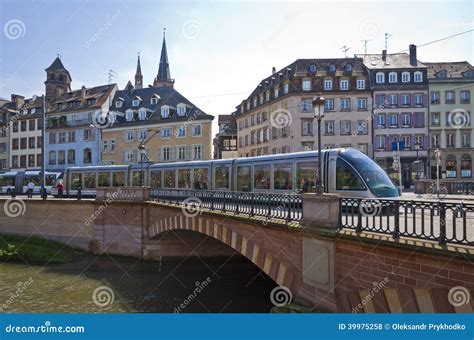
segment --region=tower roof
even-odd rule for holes
[[[136,72],[136,76],[142,76],[141,68],[140,59],[140,54],[138,54],[137,67]]]
[[[53,62],[49,67],[45,69],[46,72],[65,71],[68,75],[70,79],[72,79],[69,73],[69,72],[64,66],[59,56],[60,55],[58,55]]]
[[[164,28],[163,34],[163,38],[161,54],[160,59],[159,68],[157,76],[157,79],[160,80],[166,81],[171,79],[167,51],[165,35],[165,30]]]

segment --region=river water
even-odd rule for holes
[[[222,257],[213,257],[165,258],[161,261],[146,261],[128,257],[82,254],[78,260],[68,264],[43,267],[11,263],[0,264],[0,312],[5,313],[23,312],[44,313],[58,313],[147,312],[170,313],[176,312],[195,313],[269,312],[271,308],[270,292],[277,285],[252,263],[242,256]]]

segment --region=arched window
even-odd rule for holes
[[[376,83],[384,83],[385,81],[384,77],[384,73],[383,72],[380,72],[376,73]]]
[[[461,158],[461,176],[462,178],[471,177],[472,175],[472,161],[471,157],[467,154],[464,154]]]
[[[417,82],[423,82],[423,76],[422,72],[418,71],[414,73],[414,81]]]
[[[446,158],[446,164],[445,162],[446,170],[446,177],[449,178],[456,178],[457,176],[457,161],[455,156],[453,155],[448,155]]]
[[[397,81],[397,73],[395,72],[390,72],[389,75],[389,83],[396,83]]]
[[[410,82],[410,73],[408,72],[403,72],[402,75],[402,82],[405,83]]]

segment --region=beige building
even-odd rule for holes
[[[314,114],[312,102],[317,95],[321,95],[326,99],[325,108],[325,115],[321,124],[323,148],[348,147],[358,148],[372,157],[373,151],[371,146],[372,124],[371,120],[372,102],[367,73],[360,58],[342,58],[340,59],[299,59],[278,72],[273,69],[272,75],[262,80],[252,94],[237,107],[238,153],[239,157],[244,157],[312,150],[317,150],[317,121],[313,118]]]

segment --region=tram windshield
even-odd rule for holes
[[[355,150],[347,149],[338,155],[348,162],[357,170],[372,193],[377,197],[398,197],[399,194],[398,190],[383,169],[378,165],[374,161],[364,154]]]

